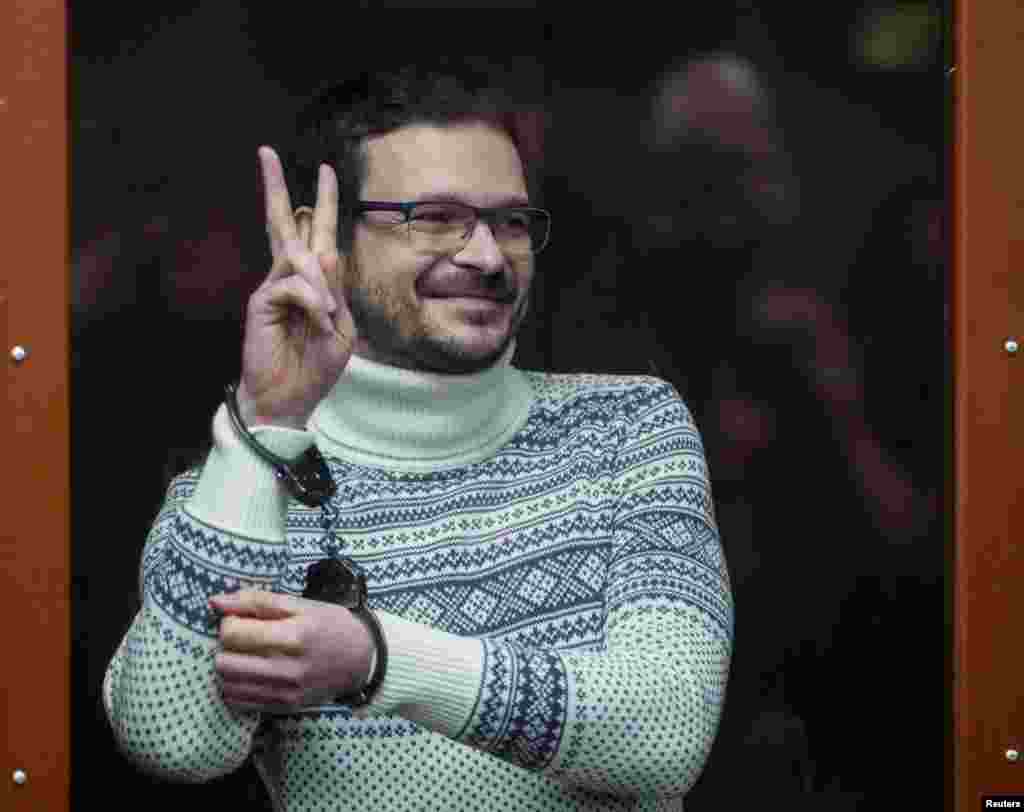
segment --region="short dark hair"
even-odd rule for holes
[[[517,148],[526,170],[528,187],[534,186],[533,168],[522,142],[524,99],[497,81],[495,68],[484,60],[464,57],[457,60],[445,57],[431,64],[415,63],[395,69],[370,71],[324,86],[297,114],[294,140],[282,158],[295,205],[314,203],[317,173],[321,162],[333,166],[339,178],[339,241],[343,250],[350,249],[356,221],[352,213],[367,177],[368,167],[364,147],[365,139],[414,124],[450,125],[465,121],[483,121],[508,134]]]

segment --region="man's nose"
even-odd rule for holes
[[[467,243],[453,256],[455,263],[477,267],[481,272],[490,273],[502,270],[506,264],[506,258],[489,224],[480,218],[476,223],[469,235]]]

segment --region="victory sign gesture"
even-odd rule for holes
[[[313,410],[334,385],[351,357],[355,328],[346,300],[344,258],[339,254],[337,242],[339,185],[334,170],[324,163],[319,170],[316,208],[293,210],[280,159],[270,147],[261,147],[259,151],[265,194],[267,228],[273,262],[267,278],[251,296],[247,306],[241,380],[238,390],[239,409],[246,424],[260,423],[303,429]]]

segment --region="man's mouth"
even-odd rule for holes
[[[507,284],[508,280],[492,279],[495,284],[487,286],[481,286],[478,278],[469,279],[451,278],[447,279],[434,278],[423,280],[419,287],[420,294],[423,298],[448,299],[482,300],[504,305],[513,304],[518,298],[515,289]]]
[[[515,295],[510,293],[500,294],[489,292],[453,292],[451,293],[430,293],[425,295],[425,298],[446,299],[459,299],[488,301],[497,304],[510,304],[514,303],[516,299]]]

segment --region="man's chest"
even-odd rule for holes
[[[526,645],[572,647],[593,645],[599,639],[614,512],[609,484],[591,468],[569,457],[562,464],[502,477],[473,475],[472,471],[437,477],[393,476],[339,477],[339,493],[334,505],[340,512],[334,537],[325,537],[318,512],[297,509],[289,515],[289,561],[282,586],[288,591],[301,592],[307,566],[331,550],[356,562],[366,574],[372,606],[455,634],[502,637]]]

